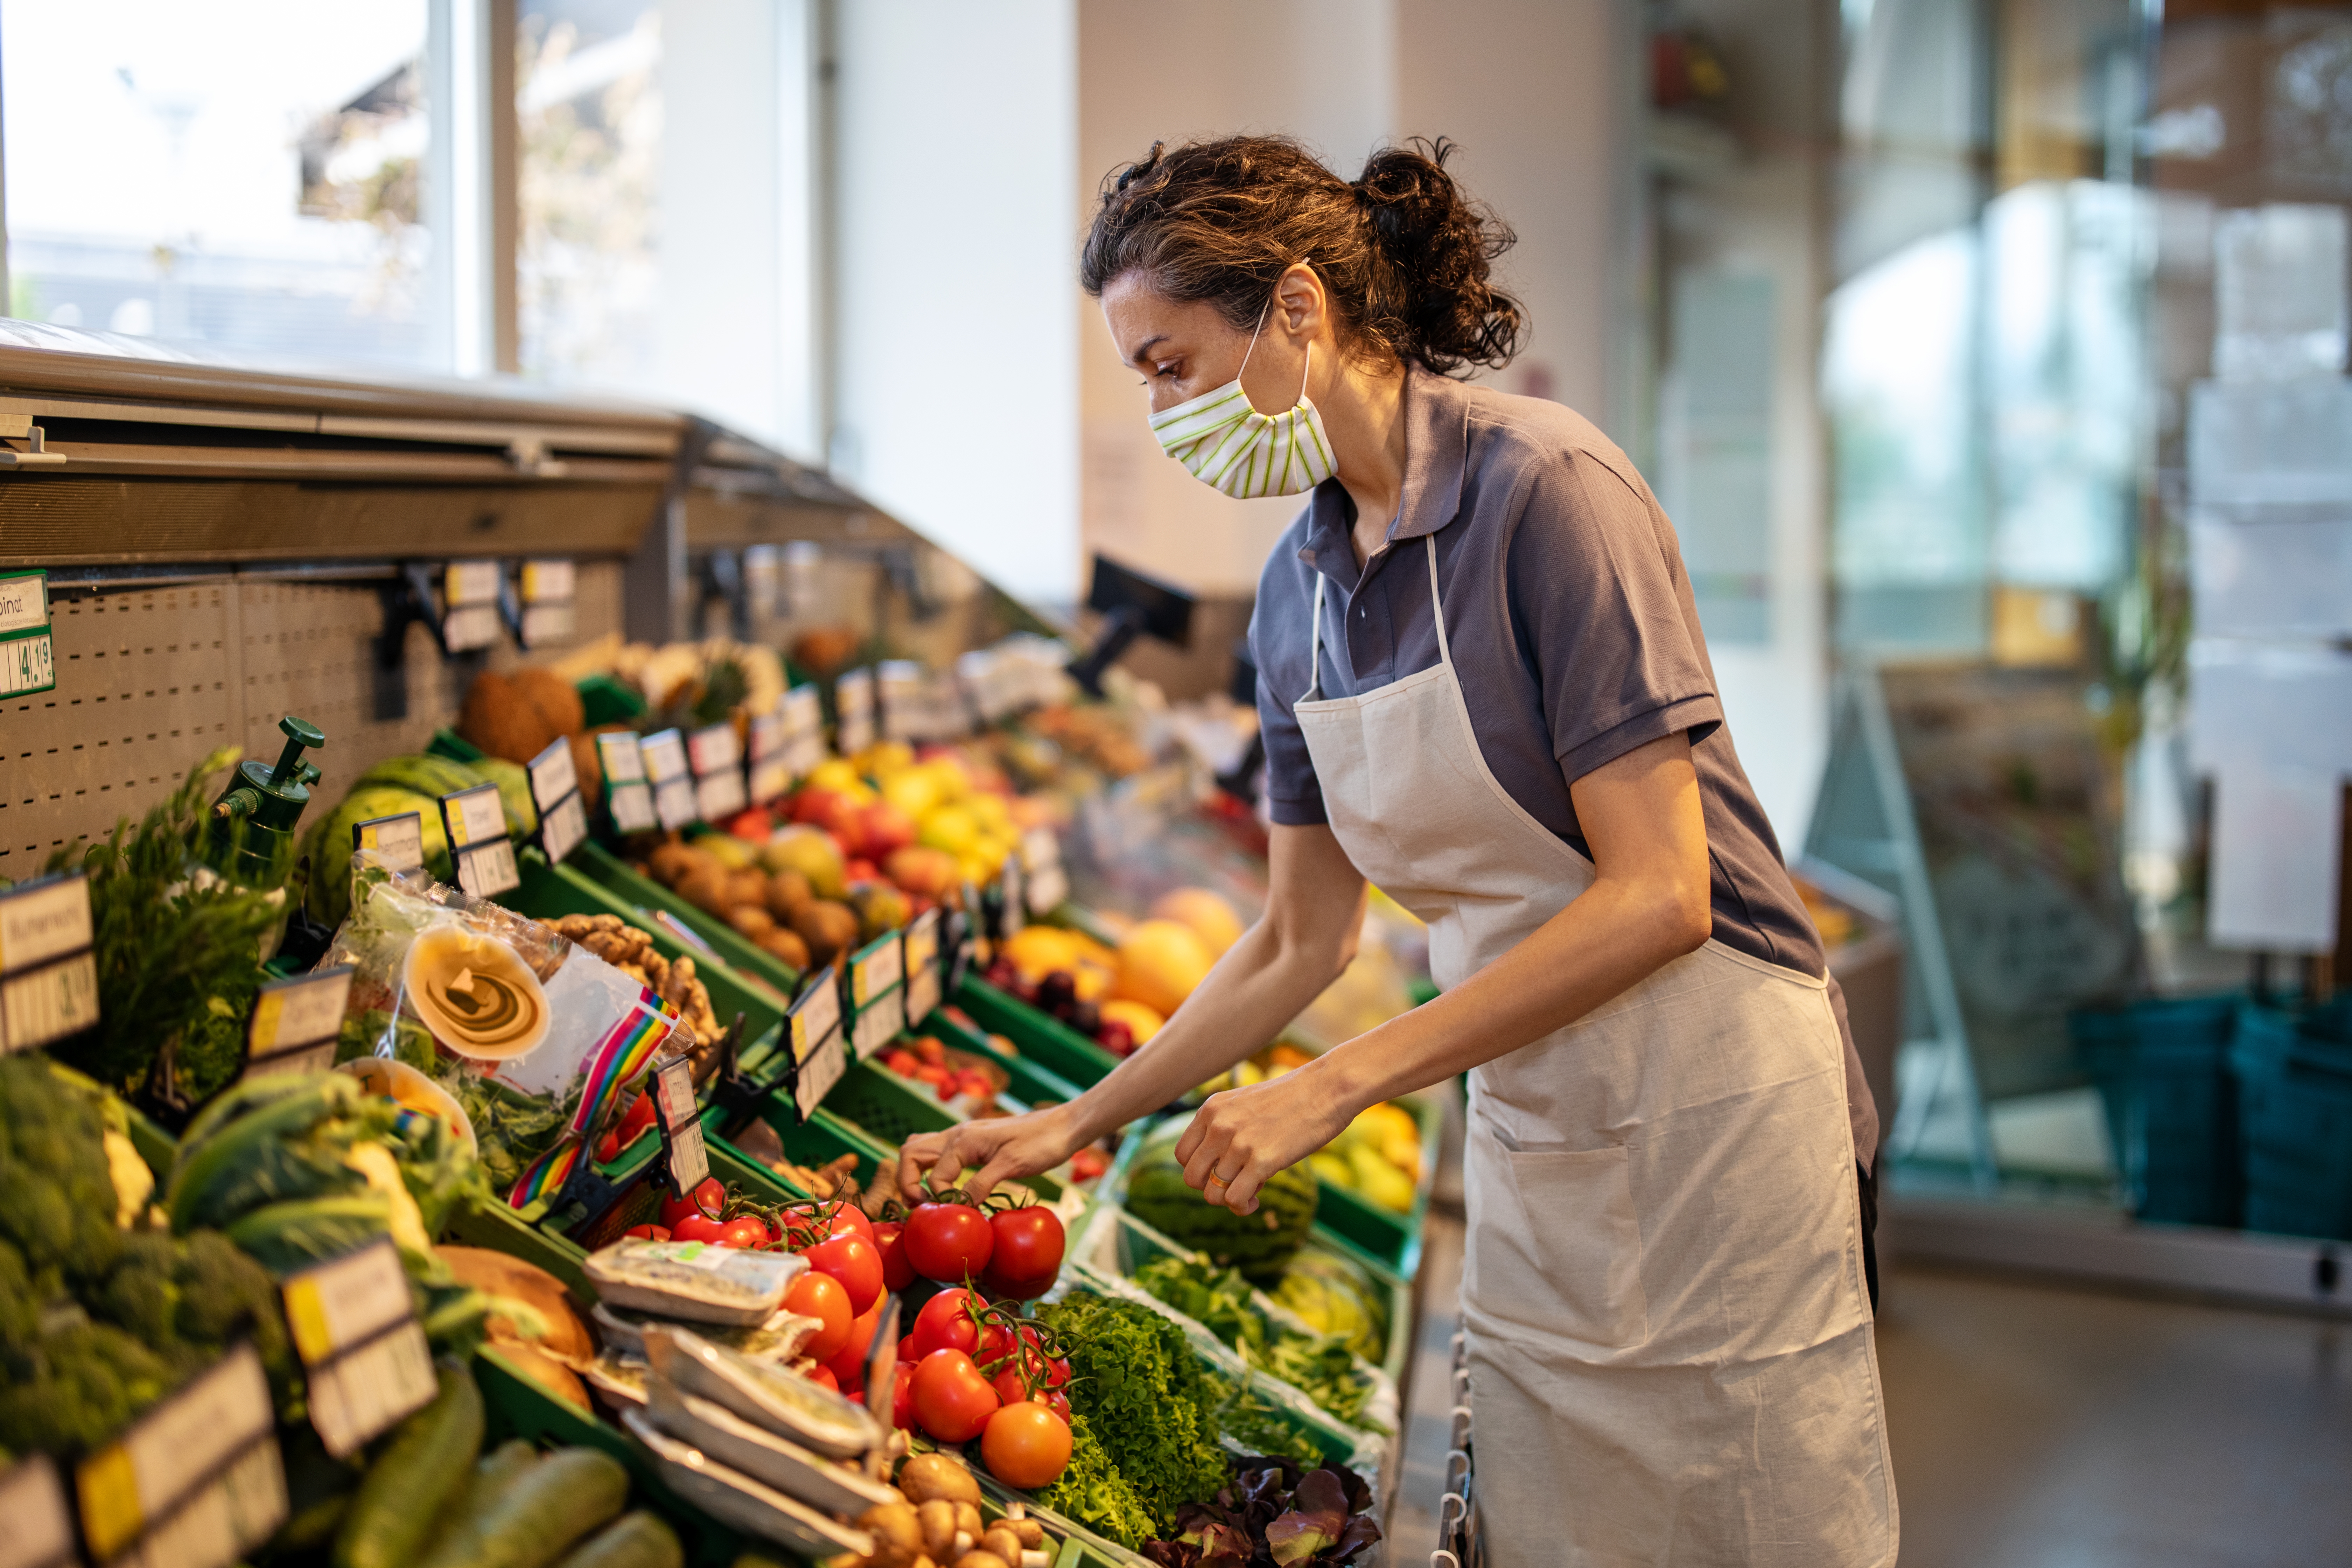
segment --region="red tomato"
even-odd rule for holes
[[[959,1093],[983,1104],[992,1100],[996,1088],[987,1075],[975,1069],[965,1069],[955,1074],[955,1088]]]
[[[983,1365],[992,1365],[999,1362],[1009,1362],[1015,1349],[1013,1335],[998,1323],[992,1321],[982,1328],[979,1348],[972,1352],[976,1362]]]
[[[825,1365],[819,1365],[811,1369],[806,1374],[808,1380],[835,1393],[840,1393],[840,1387],[835,1373]]]
[[[951,1283],[977,1279],[989,1266],[993,1244],[991,1224],[979,1209],[962,1204],[932,1202],[917,1205],[906,1224],[901,1241],[913,1271],[929,1279]]]
[[[625,1237],[633,1238],[654,1239],[655,1226],[651,1225],[641,1225],[631,1227],[625,1232]]]
[[[971,1312],[986,1303],[976,1292],[961,1288],[950,1288],[933,1296],[919,1311],[909,1337],[913,1343],[914,1358],[919,1360],[941,1349],[953,1349],[971,1355],[980,1348],[980,1332]]]
[[[903,1047],[895,1047],[883,1053],[883,1065],[894,1074],[904,1077],[910,1076],[920,1061],[914,1053]]]
[[[1070,1421],[1072,1413],[1070,1402],[1066,1393],[1056,1388],[1045,1394],[1041,1400],[1066,1424]]]
[[[1021,1331],[1023,1349],[1018,1360],[1010,1360],[993,1375],[992,1384],[1006,1405],[1031,1398],[1046,1399],[1066,1387],[1071,1374],[1067,1361],[1045,1356],[1040,1347],[1036,1330],[1024,1325]]]
[[[854,1315],[864,1315],[884,1293],[883,1266],[877,1251],[866,1240],[854,1233],[843,1234],[801,1250],[813,1268],[839,1279],[848,1295]]]
[[[840,1388],[862,1392],[866,1361],[878,1330],[884,1302],[878,1299],[868,1310],[853,1321],[849,1334],[841,1350],[826,1363],[833,1373]]]
[[[608,1164],[618,1159],[623,1150],[616,1131],[608,1131],[599,1138],[594,1150],[594,1162],[600,1164]]]
[[[998,1211],[989,1220],[992,1239],[984,1283],[999,1294],[1025,1299],[1043,1294],[1058,1274],[1066,1248],[1066,1232],[1056,1215],[1038,1205]],[[1041,1280],[1043,1284],[1034,1290],[1025,1288]]]
[[[1020,1489],[1034,1490],[1049,1485],[1062,1475],[1071,1455],[1072,1435],[1068,1422],[1044,1405],[1026,1401],[1003,1405],[986,1419],[982,1452],[988,1468],[999,1480]]]
[[[911,1285],[915,1277],[913,1269],[906,1257],[902,1243],[903,1224],[887,1221],[873,1226],[874,1241],[882,1264],[886,1289],[892,1291],[903,1290]]]
[[[912,1389],[912,1405],[917,1421],[935,1440],[960,1444],[980,1435],[1001,1403],[969,1355],[958,1350],[942,1349],[927,1355],[917,1364]]]
[[[656,1107],[651,1096],[641,1090],[628,1105],[618,1125],[618,1135],[624,1147],[630,1145],[641,1135],[654,1127]]]
[[[688,1212],[678,1218],[671,1227],[671,1238],[682,1242],[701,1242],[719,1245],[734,1245],[726,1239],[727,1226],[708,1215]]]
[[[765,1222],[756,1215],[743,1215],[720,1225],[720,1242],[724,1245],[748,1250],[759,1249],[768,1245],[773,1237]]]
[[[900,1339],[896,1354],[897,1363],[902,1367],[910,1367],[916,1360],[919,1359],[916,1353],[914,1335],[910,1332]]]
[[[821,1321],[822,1327],[803,1349],[803,1353],[820,1363],[830,1361],[848,1340],[855,1315],[850,1310],[848,1294],[838,1281],[824,1274],[812,1270],[800,1278],[786,1294],[783,1304],[787,1310]]]
[[[716,1176],[700,1183],[692,1194],[683,1197],[665,1196],[661,1207],[660,1223],[676,1230],[679,1219],[700,1211],[707,1215],[717,1214],[723,1206],[726,1195],[724,1184]]]
[[[895,1427],[903,1429],[911,1427],[914,1422],[912,1397],[912,1387],[915,1367],[910,1362],[900,1360],[895,1369],[891,1405],[891,1421]]]
[[[1071,1158],[1070,1166],[1073,1181],[1082,1183],[1097,1179],[1108,1170],[1108,1156],[1098,1149],[1089,1146],[1076,1152]]]

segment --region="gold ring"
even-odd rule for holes
[[[1206,1179],[1205,1184],[1230,1185],[1230,1182],[1213,1172]]]

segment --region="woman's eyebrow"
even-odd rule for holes
[[[1139,345],[1129,357],[1131,363],[1141,364],[1148,360],[1153,346],[1167,340],[1167,334],[1155,334]]]

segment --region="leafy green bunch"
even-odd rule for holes
[[[1036,1314],[1070,1348],[1072,1410],[1088,1422],[1116,1472],[1130,1485],[1159,1531],[1171,1530],[1181,1506],[1211,1499],[1225,1482],[1226,1467],[1219,1447],[1219,1415],[1231,1392],[1203,1368],[1180,1326],[1143,1303],[1076,1292]]]
[[[1156,1298],[1206,1327],[1249,1364],[1294,1385],[1322,1409],[1353,1426],[1384,1431],[1365,1415],[1376,1389],[1360,1370],[1347,1333],[1305,1333],[1261,1309],[1253,1288],[1235,1268],[1220,1268],[1202,1254],[1158,1258],[1135,1270],[1135,1282]]]

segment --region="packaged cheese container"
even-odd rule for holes
[[[809,1266],[795,1254],[723,1247],[701,1242],[660,1242],[639,1238],[626,1238],[589,1256],[583,1271],[603,1301],[615,1308],[668,1319],[744,1327],[763,1323],[777,1311],[788,1289]]]

